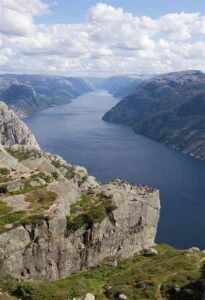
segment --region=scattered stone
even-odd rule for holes
[[[7,224],[3,226],[7,229],[10,229],[14,226],[11,224]]]
[[[192,295],[193,293],[194,292],[190,289],[188,288],[184,288],[186,289],[183,289],[183,293],[187,294],[188,295]]]
[[[110,260],[108,263],[109,266],[113,267],[117,267],[118,263],[117,260]]]
[[[95,300],[95,296],[93,294],[89,293],[87,293],[84,299],[85,300]]]
[[[181,292],[181,288],[176,286],[172,288],[174,289],[173,290],[175,294],[177,294]]]
[[[200,251],[200,248],[196,247],[193,247],[189,248],[189,251]]]
[[[154,256],[158,255],[158,251],[156,249],[152,248],[147,248],[149,249],[144,249],[143,251],[143,255],[148,256]]]
[[[120,294],[118,297],[119,300],[127,300],[128,299],[126,295],[124,294]]]

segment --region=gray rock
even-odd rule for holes
[[[34,136],[28,128],[26,124],[21,121],[16,115],[4,102],[0,101],[0,143],[3,145],[9,146],[18,144],[23,145],[30,146],[37,149],[41,149],[40,148]]]
[[[126,295],[124,294],[120,294],[118,297],[119,300],[127,300],[128,299]]]
[[[160,208],[159,195],[158,191],[150,190],[144,191],[143,196],[141,187],[128,185],[121,181],[115,181],[96,189],[99,192],[111,193],[117,208],[107,217],[100,223],[95,224],[91,227],[82,227],[75,231],[71,231],[67,229],[66,220],[66,215],[69,211],[69,203],[73,203],[74,197],[71,202],[68,197],[59,199],[56,204],[51,207],[49,211],[53,217],[46,221],[33,225],[18,227],[0,235],[0,254],[2,258],[4,268],[16,278],[23,280],[38,280],[43,279],[54,280],[63,278],[74,272],[97,266],[103,259],[110,256],[126,258],[129,257],[145,248],[149,249],[154,243],[159,216]],[[70,192],[78,198],[79,194],[71,187]],[[146,222],[141,224],[141,215],[146,216]],[[63,199],[68,206],[68,210],[63,203]],[[59,209],[54,209],[55,205],[59,205]],[[54,191],[57,191],[57,185]],[[69,189],[66,194],[69,195]],[[136,199],[134,202],[133,197]]]
[[[154,256],[158,255],[158,251],[156,249],[152,248],[147,248],[149,249],[144,249],[143,252],[144,255],[147,256]]]
[[[110,260],[108,263],[109,266],[113,267],[117,267],[118,263],[117,260]]]
[[[85,300],[95,300],[95,296],[93,294],[89,293],[87,293],[84,299]]]
[[[190,288],[185,288],[184,290],[183,288],[183,293],[187,294],[188,295],[192,295],[193,294],[193,290],[189,289]]]
[[[200,251],[200,248],[196,247],[193,247],[189,248],[189,251]]]

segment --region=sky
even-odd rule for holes
[[[162,73],[181,70],[194,69],[205,71],[205,0],[115,0],[105,1],[83,0],[0,0],[0,73],[38,73],[77,76],[109,76],[121,74],[145,74]]]

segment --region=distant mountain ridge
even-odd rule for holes
[[[189,154],[205,160],[205,74],[199,71],[191,70],[190,71],[176,72],[154,76],[153,78],[144,81],[139,85],[134,93],[124,98],[114,107],[103,116],[104,121],[113,122],[127,125],[133,128],[135,132],[155,139],[167,144],[172,147],[177,149],[184,153]]]
[[[123,75],[113,76],[106,78],[99,78],[91,79],[93,78],[88,78],[89,81],[93,83],[96,88],[101,88],[106,90],[115,97],[118,98],[122,98],[134,92],[142,81],[147,79],[151,77],[151,75],[142,74],[128,75],[130,74],[126,75]]]
[[[19,116],[24,117],[32,114],[44,109],[57,105],[65,104],[70,103],[72,99],[77,97],[94,89],[93,85],[86,80],[78,78],[58,76],[38,75],[5,74],[0,76],[0,98],[10,106]]]

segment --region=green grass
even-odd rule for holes
[[[35,215],[31,215],[26,217],[21,220],[20,224],[24,225],[28,224],[32,224],[35,225],[39,224],[43,221],[50,219],[42,214],[33,214]]]
[[[25,200],[25,201],[30,202],[30,206],[28,207],[34,212],[38,212],[36,213],[42,212],[46,210],[53,204],[56,199],[57,195],[56,193],[52,191],[42,190],[36,190],[38,191],[34,191],[26,195]]]
[[[25,186],[21,188],[11,192],[8,194],[15,196],[13,195],[26,194],[33,191],[37,191],[41,189],[43,189],[48,185],[45,185],[34,187],[30,185],[30,180],[28,180],[25,182]]]
[[[33,157],[37,158],[41,157],[41,155],[39,151],[35,149],[30,149],[32,150],[21,147],[23,148],[20,148],[16,149],[11,147],[6,147],[8,148],[5,148],[8,153],[12,156],[16,158],[19,162],[30,158]]]
[[[43,172],[38,172],[38,173],[31,175],[32,180],[33,179],[37,179],[39,178],[43,179],[46,183],[51,183],[53,180],[53,176],[48,175]]]
[[[82,177],[80,181],[78,181],[78,185],[80,186],[87,181],[88,177],[87,175],[86,175]]]
[[[77,201],[71,205],[71,211],[70,216],[67,217],[67,226],[68,230],[74,230],[74,231],[84,226],[85,225],[91,226],[95,223],[101,223],[108,215],[110,213],[117,208],[111,198],[107,198],[103,193],[90,193],[92,192],[88,193],[82,194],[81,198]]]
[[[9,177],[10,173],[10,170],[6,168],[0,168],[0,183],[4,183],[9,181],[10,179],[10,175]]]
[[[23,218],[24,218],[26,214],[25,211],[21,211],[15,212],[12,211],[12,207],[8,206],[6,202],[0,201],[0,233],[4,232],[6,230],[4,225],[11,224],[15,223],[19,221]]]
[[[51,162],[51,164],[57,168],[60,168],[61,166],[61,164],[59,160],[55,159],[54,158]]]
[[[43,190],[36,190],[38,191],[33,191],[27,194],[24,200],[30,203],[29,208],[27,211],[23,211],[13,212],[12,207],[8,206],[6,202],[2,201],[0,201],[0,233],[2,233],[7,230],[4,225],[11,224],[12,224],[12,228],[16,227],[21,224],[27,224],[29,223],[36,224],[46,218],[43,214],[45,210],[47,210],[54,202],[57,196],[57,194],[51,191]]]
[[[131,300],[150,300],[165,299],[176,300],[180,299],[185,300],[197,300],[201,299],[201,291],[198,284],[203,275],[203,268],[199,266],[201,259],[205,256],[200,252],[178,251],[166,245],[160,245],[156,247],[160,255],[153,257],[135,256],[129,259],[119,261],[117,267],[110,267],[104,262],[99,267],[83,272],[69,276],[68,278],[52,282],[38,282],[32,283],[11,281],[0,283],[0,287],[23,300],[64,300],[73,299],[73,297],[84,297],[86,293],[90,292],[95,294],[97,300],[116,299],[120,293],[124,293]],[[178,299],[174,296],[170,296],[169,288],[171,284],[176,284],[181,288],[190,287],[194,293],[191,297],[184,297],[182,292]]]
[[[75,174],[75,167],[73,166],[68,165],[64,164],[61,163],[60,160],[56,159],[53,159],[51,162],[53,165],[54,166],[58,169],[62,169],[64,172],[65,179],[66,177],[69,180],[73,178],[74,178]]]
[[[10,174],[10,170],[6,168],[0,168],[0,176],[5,176]]]

